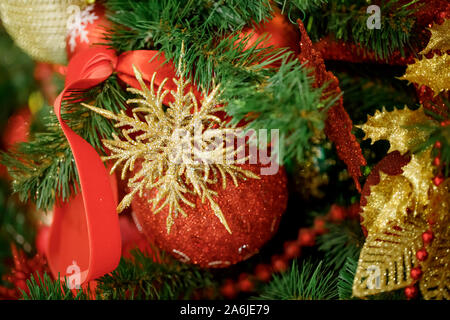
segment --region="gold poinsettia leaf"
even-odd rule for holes
[[[424,85],[432,89],[436,97],[441,92],[450,90],[450,55],[444,54],[440,56],[435,54],[432,59],[426,59],[425,57],[421,60],[415,59],[415,63],[408,66],[406,71],[403,77],[400,77],[401,80],[406,80],[419,85]]]
[[[450,49],[450,19],[446,19],[443,24],[439,25],[440,24],[434,24],[431,28],[427,29],[431,32],[431,37],[427,46],[420,54],[426,54],[432,50],[438,49],[443,53]]]
[[[360,255],[353,285],[353,296],[360,297],[395,290],[410,285],[412,281],[410,273],[417,260],[415,253],[422,245],[421,235],[427,228],[427,222],[424,215],[417,215],[413,212],[417,202],[413,183],[406,177],[402,175],[393,176],[380,172],[380,182],[376,185],[372,186],[362,213],[363,223],[369,233]]]
[[[369,232],[368,236],[360,255],[353,285],[353,295],[357,297],[361,297],[399,289],[409,285],[414,281],[411,277],[410,272],[417,262],[415,254],[422,246],[422,233],[427,230],[427,222],[421,218],[415,218],[411,215],[407,215],[404,219],[386,221],[383,228],[376,232]]]
[[[390,112],[386,111],[384,107],[381,111],[377,110],[373,116],[369,115],[366,123],[357,127],[362,129],[365,133],[364,139],[371,139],[373,143],[379,140],[388,140],[390,143],[389,153],[396,150],[403,154],[410,150],[411,146],[416,145],[425,140],[428,136],[426,130],[420,130],[413,127],[414,125],[430,121],[424,112],[422,107],[414,111],[406,107],[403,109],[395,109]]]
[[[429,300],[434,299],[443,299],[450,300],[450,195],[450,177],[437,187],[433,186],[431,205],[427,208],[428,214],[428,218],[434,222],[432,229],[435,237],[431,244],[427,249],[429,256],[422,264],[422,269],[424,272],[423,277],[420,282],[420,290],[425,299]]]
[[[403,172],[402,176],[406,178],[409,182],[412,185],[415,199],[415,204],[414,208],[411,208],[414,214],[423,214],[425,209],[429,204],[431,198],[429,192],[432,183],[431,182],[434,176],[433,172],[434,168],[432,164],[432,148],[427,148],[427,149],[418,154],[414,154],[411,156],[411,160],[406,166],[402,167]]]
[[[382,233],[392,221],[399,221],[406,216],[408,211],[416,206],[416,204],[413,185],[409,182],[407,178],[401,175],[393,176],[380,172],[380,182],[376,185],[372,186],[370,194],[367,198],[367,203],[362,209],[361,215],[363,219],[362,224],[367,230],[369,234],[376,233],[374,234]]]

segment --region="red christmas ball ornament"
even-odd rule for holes
[[[131,220],[129,217],[122,215],[119,219],[120,228],[122,243],[122,256],[126,258],[131,258],[131,251],[135,249],[139,249],[141,251],[153,256],[155,261],[160,261],[160,257],[157,253],[153,253],[150,245],[143,234]]]
[[[104,37],[110,24],[105,15],[105,9],[100,3],[96,3],[81,9],[76,6],[70,6],[71,14],[68,21],[68,29],[66,43],[67,56],[69,60],[78,52],[86,49],[94,45],[106,42]]]
[[[404,293],[405,291],[405,295],[409,300],[412,299],[416,298],[418,294],[418,288],[414,285],[413,285],[405,288]]]
[[[426,260],[428,256],[428,253],[425,248],[421,249],[416,252],[416,256],[419,261],[424,261]]]
[[[425,231],[422,235],[422,238],[423,242],[425,245],[429,244],[433,241],[434,237],[434,235],[432,231],[430,230]]]
[[[3,138],[3,144],[6,149],[10,148],[17,143],[26,142],[28,139],[32,116],[29,108],[23,108],[15,112],[10,118],[9,118],[4,131]]]
[[[247,45],[244,48],[247,49],[254,45],[258,40],[265,39],[258,46],[258,48],[273,46],[276,48],[288,48],[296,54],[298,54],[300,50],[300,34],[296,26],[289,22],[286,16],[277,12],[271,20],[257,24],[253,24],[253,26],[244,28],[239,38],[241,39],[248,39]]]
[[[287,180],[285,170],[281,167],[276,175],[260,175],[260,179],[239,180],[237,188],[231,181],[227,181],[226,188],[222,189],[222,181],[219,176],[217,183],[209,187],[219,194],[215,199],[223,214],[232,233],[229,233],[214,213],[207,201],[203,203],[199,197],[188,195],[188,200],[195,204],[195,209],[182,204],[183,210],[187,213],[187,217],[177,217],[168,234],[166,226],[166,219],[169,212],[168,205],[155,215],[152,211],[152,205],[147,201],[156,195],[157,190],[146,190],[141,197],[136,196],[131,204],[136,219],[151,242],[156,244],[159,248],[171,254],[181,261],[196,264],[202,267],[216,268],[229,266],[252,256],[270,239],[276,231],[281,217],[287,205]],[[259,175],[261,166],[245,164],[240,167],[252,171]]]
[[[412,268],[410,272],[411,278],[415,280],[419,280],[422,276],[423,275],[423,271],[422,271],[421,267],[414,267],[416,268]]]
[[[46,256],[49,236],[50,227],[45,225],[41,227],[40,227],[37,233],[35,241],[36,245],[36,249],[38,253],[42,256]]]

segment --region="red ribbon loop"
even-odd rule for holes
[[[71,60],[67,68],[65,88],[57,98],[54,104],[54,111],[58,119],[72,151],[80,180],[81,192],[65,203],[59,203],[55,206],[53,223],[50,230],[47,254],[50,268],[54,276],[70,277],[73,270],[80,270],[79,278],[81,283],[89,281],[114,270],[118,264],[121,254],[121,240],[118,216],[116,212],[117,202],[117,194],[115,178],[109,175],[100,157],[92,146],[69,127],[63,120],[61,116],[61,103],[68,93],[73,90],[85,90],[93,87],[103,82],[115,72],[121,80],[132,87],[139,88],[140,86],[135,77],[132,66],[136,66],[143,75],[143,80],[148,84],[156,71],[154,86],[158,87],[165,78],[169,78],[164,89],[175,90],[176,86],[171,80],[177,75],[173,64],[169,62],[165,63],[165,56],[157,51],[146,50],[130,51],[117,57],[113,50],[102,47],[94,47],[78,52]],[[189,86],[196,96],[201,96],[194,86]],[[164,102],[169,103],[172,95],[167,95]]]

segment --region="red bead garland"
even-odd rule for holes
[[[425,231],[422,235],[422,239],[424,243],[424,245],[428,245],[429,244],[433,241],[434,237],[434,235],[432,231],[430,230]]]
[[[405,294],[408,300],[416,298],[418,295],[418,288],[414,285],[412,285],[405,288]]]
[[[268,282],[272,278],[272,274],[284,272],[289,268],[290,260],[300,257],[302,251],[302,247],[310,247],[316,245],[316,236],[329,232],[325,227],[326,222],[339,222],[345,219],[355,219],[359,220],[359,205],[355,204],[347,208],[335,205],[332,206],[329,213],[325,216],[317,217],[314,222],[314,226],[310,228],[300,228],[298,234],[297,240],[290,240],[285,242],[283,246],[284,250],[282,255],[273,255],[271,259],[271,265],[265,264],[258,264],[255,268],[253,276],[242,272],[237,281],[230,279],[226,279],[220,290],[221,294],[228,299],[235,299],[240,292],[248,293],[254,291],[256,282]]]
[[[425,248],[423,248],[421,249],[416,252],[416,256],[419,261],[421,261],[421,262],[426,260],[428,256],[428,253]]]

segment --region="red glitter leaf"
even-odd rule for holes
[[[352,128],[352,121],[343,106],[343,99],[342,95],[337,102],[329,109],[326,121],[325,133],[332,142],[335,143],[338,155],[346,164],[350,175],[353,179],[358,190],[361,191],[361,187],[359,181],[361,174],[360,167],[366,165],[366,161],[362,154],[361,148],[355,137],[351,132]],[[307,66],[313,68],[315,77],[314,87],[320,87],[329,82],[329,84],[326,90],[325,97],[335,94],[340,94],[341,92],[338,79],[331,72],[327,71],[321,53],[314,48],[301,20],[298,20],[298,23],[301,35],[301,41],[300,43],[301,51],[297,58]]]

